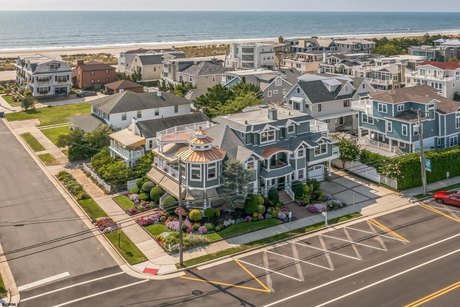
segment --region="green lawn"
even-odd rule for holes
[[[125,210],[127,210],[130,208],[134,207],[134,202],[130,200],[127,196],[123,195],[119,195],[119,196],[113,198],[113,200]]]
[[[147,258],[136,246],[126,235],[123,231],[119,230],[106,234],[106,236],[129,264],[133,265],[142,262],[149,260]]]
[[[17,106],[21,106],[21,102],[13,102],[12,100],[13,96],[11,95],[6,95],[2,96],[5,101],[10,105],[14,107]]]
[[[235,247],[228,249],[219,251],[215,253],[209,254],[188,260],[184,261],[184,266],[188,267],[208,261],[241,252],[248,249],[257,247],[276,242],[295,236],[301,235],[315,230],[318,230],[325,227],[323,223],[319,223],[312,225],[293,230],[289,232],[282,233],[269,237],[256,241]],[[362,216],[358,213],[353,213],[337,218],[332,219],[327,222],[331,225],[346,221],[355,218]],[[179,267],[179,264],[176,265]]]
[[[21,136],[31,148],[33,151],[37,152],[45,150],[45,149],[43,146],[31,133],[27,132],[28,133],[21,134]]]
[[[37,156],[43,161],[45,165],[49,166],[50,165],[58,165],[59,163],[55,158],[55,157],[48,153],[43,153],[45,154],[41,154]]]
[[[255,222],[244,222],[232,225],[218,232],[207,234],[206,236],[209,241],[215,241],[244,234],[247,233],[266,228],[278,225],[282,223],[279,219],[267,219]]]
[[[7,296],[7,291],[3,282],[1,275],[0,276],[0,298],[3,298]]]
[[[159,235],[164,232],[169,232],[171,231],[169,228],[162,224],[155,224],[144,227],[146,230],[155,237],[158,235]]]
[[[107,215],[103,209],[99,207],[99,205],[92,199],[84,199],[86,200],[82,200],[78,201],[78,202],[84,210],[90,217],[92,219],[96,219],[100,217],[107,217]]]
[[[84,102],[83,103],[79,103],[68,105],[57,106],[37,109],[5,114],[7,120],[11,121],[24,120],[35,119],[39,119],[40,123],[40,126],[65,123],[67,122],[69,117],[81,114],[89,114],[91,110],[91,107],[88,103]]]
[[[414,196],[415,198],[420,199],[424,198],[428,196],[428,197],[435,192],[442,191],[448,191],[458,189],[460,188],[460,183],[456,183],[439,189],[433,190],[428,191],[428,195],[426,196],[423,195],[423,193]]]
[[[63,127],[61,127],[45,129],[42,129],[41,132],[56,145],[57,145],[57,142],[60,135],[67,135],[69,132],[69,127],[67,126]]]

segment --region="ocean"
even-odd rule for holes
[[[38,11],[0,11],[0,50],[55,48],[64,47],[94,47],[172,42],[229,40],[263,38],[313,36],[333,36],[381,34],[410,34],[451,32],[460,30],[460,13],[397,13],[375,12],[179,12],[97,11],[54,11],[50,12]]]

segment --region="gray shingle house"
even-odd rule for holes
[[[368,99],[354,102],[353,109],[359,111],[359,137],[368,143],[390,152],[415,152],[420,150],[419,136],[420,130],[417,117],[417,110],[421,110],[421,116],[424,141],[424,150],[429,150],[457,146],[459,141],[460,127],[460,102],[449,100],[439,95],[436,90],[427,85],[423,85],[395,90],[374,93],[370,94]]]
[[[339,131],[353,134],[357,133],[358,125],[357,111],[351,109],[352,101],[359,100],[376,90],[363,78],[353,78],[346,76],[338,76],[305,74],[298,78],[298,82],[293,86],[285,96],[285,101],[289,109],[296,110],[310,115],[314,118],[327,123],[330,132],[335,132]]]
[[[335,142],[328,137],[327,125],[315,120],[310,116],[299,111],[282,108],[266,108],[260,107],[245,112],[214,118],[213,121],[218,124],[198,128],[194,125],[178,127],[157,133],[158,148],[154,150],[155,156],[155,164],[148,176],[160,185],[169,193],[177,197],[177,181],[179,167],[183,168],[185,199],[197,205],[209,205],[208,200],[219,194],[219,188],[223,183],[221,177],[224,159],[237,159],[253,174],[249,187],[249,191],[266,195],[270,187],[275,187],[292,195],[291,182],[295,180],[303,181],[310,179],[324,180],[326,173],[326,164],[330,166],[331,160],[339,158],[339,152]],[[182,164],[177,163],[180,156]]]

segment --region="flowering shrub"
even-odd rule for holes
[[[171,221],[168,223],[166,223],[166,226],[170,229],[174,231],[179,231],[179,221]]]
[[[223,223],[224,226],[227,227],[231,225],[235,224],[235,220],[231,219],[227,220],[226,219]]]
[[[252,221],[252,217],[250,216],[246,216],[244,219],[245,222],[251,222]]]
[[[315,214],[321,213],[326,210],[326,205],[322,204],[312,204],[314,205],[309,205],[307,208],[310,213]]]
[[[264,218],[263,214],[261,214],[259,213],[257,217],[258,220],[263,220]]]
[[[109,233],[119,228],[118,226],[111,218],[107,217],[99,217],[94,223],[94,225],[103,233]]]
[[[202,226],[198,228],[197,233],[203,235],[201,234],[206,234],[208,232],[206,226]]]
[[[265,219],[270,219],[274,217],[270,214],[268,212],[265,216]]]
[[[131,194],[129,197],[130,200],[134,202],[137,202],[138,200],[138,196],[140,195],[136,194]]]
[[[327,204],[328,208],[332,209],[336,209],[344,207],[344,205],[340,200],[334,199],[332,199],[327,202]]]
[[[279,211],[278,214],[278,219],[283,220],[283,221],[287,219],[287,215],[282,211]]]

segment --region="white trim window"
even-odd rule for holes
[[[216,163],[212,163],[214,164],[208,164],[207,169],[208,167],[208,180],[211,180],[217,178],[217,170]]]
[[[407,136],[408,134],[408,126],[404,124],[402,125],[401,126],[401,133],[403,136]]]
[[[317,106],[317,111],[320,112],[322,111],[322,106],[323,105],[319,104]]]
[[[391,133],[392,131],[392,123],[391,121],[387,121],[386,124],[386,131]]]
[[[458,145],[458,136],[452,136],[454,137],[449,137],[449,147],[453,147]]]
[[[364,113],[362,113],[362,122],[365,123],[369,124],[370,125],[374,125],[374,118]]]
[[[276,134],[274,129],[269,129],[271,130],[264,131],[260,133],[260,142],[261,144],[264,143],[275,141],[276,137]]]
[[[351,99],[345,99],[347,100],[343,100],[343,107],[346,108],[351,106]]]
[[[320,144],[316,147],[315,148],[314,154],[315,156],[324,155],[328,153],[328,144],[322,143],[324,144]]]
[[[199,164],[191,164],[190,167],[191,173],[190,180],[193,181],[201,181],[201,165]]]
[[[405,108],[404,104],[401,104],[397,105],[397,112],[401,112],[404,111],[404,106]]]
[[[460,129],[460,112],[457,112],[456,115],[455,121],[456,125],[456,129]]]
[[[278,90],[273,90],[273,94],[275,95],[278,94]]]
[[[295,131],[295,126],[296,125],[292,124],[288,126],[288,133],[294,133]]]
[[[301,180],[305,178],[305,170],[303,169],[299,169],[298,172],[297,176],[298,175],[297,179],[298,177],[298,180]]]
[[[275,86],[282,86],[282,80],[279,78],[278,77],[275,81]]]
[[[268,97],[272,97],[272,91],[268,91],[267,94]]]
[[[303,146],[299,147],[299,148],[297,152],[297,158],[301,158],[305,157],[305,148],[306,147]]]
[[[121,118],[122,121],[125,121],[127,118],[127,114],[126,113],[122,113]]]
[[[254,170],[255,168],[255,164],[254,157],[253,159],[252,157],[248,159],[246,163],[246,169],[249,170]]]
[[[387,113],[388,109],[387,108],[387,104],[379,103],[378,104],[378,111],[382,113]]]

